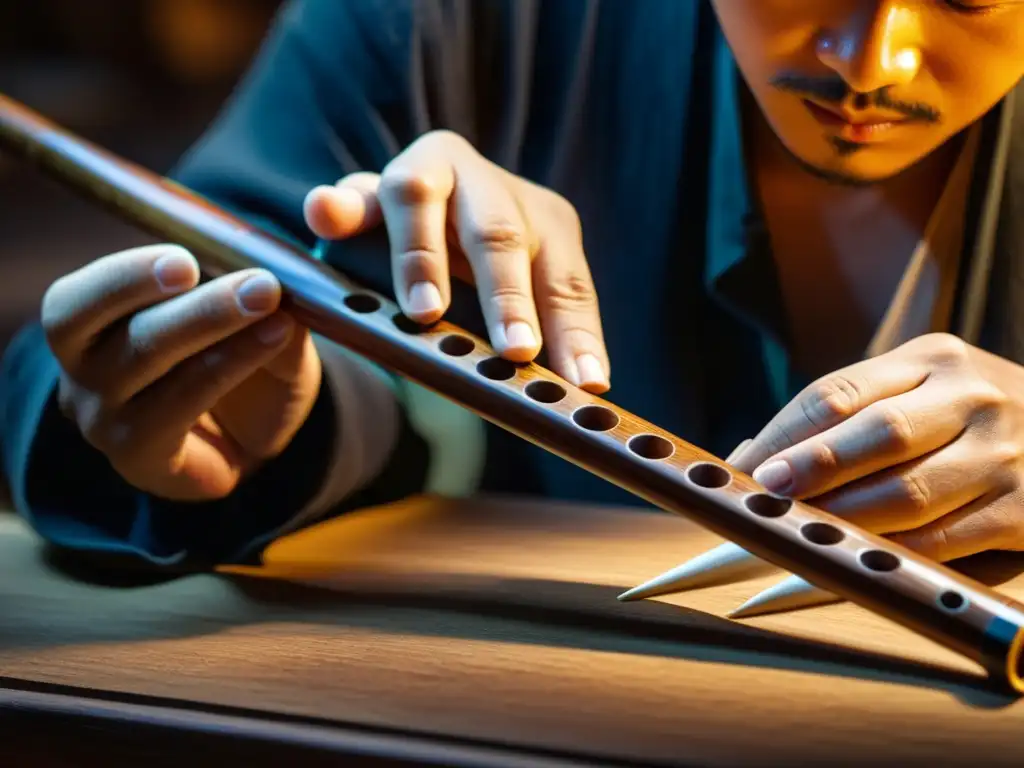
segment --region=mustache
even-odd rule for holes
[[[910,119],[930,123],[939,123],[942,115],[939,110],[922,102],[909,102],[893,98],[887,86],[870,93],[854,92],[845,81],[838,77],[812,77],[786,73],[775,77],[770,82],[777,89],[800,96],[811,96],[827,103],[840,104],[849,99],[853,101],[855,108],[864,109],[873,106],[894,112]]]

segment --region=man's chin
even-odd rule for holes
[[[787,149],[790,156],[806,173],[828,182],[843,186],[864,187],[882,183],[900,174],[907,166],[887,167],[866,156],[874,148],[863,146],[856,147],[843,147],[832,152],[830,158],[812,157]]]
[[[840,164],[818,165],[797,157],[796,160],[803,170],[809,174],[830,183],[843,186],[858,187],[867,187],[883,182],[895,174],[871,174],[857,168],[852,164]]]

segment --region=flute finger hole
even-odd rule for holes
[[[515,366],[510,362],[502,358],[495,357],[484,360],[477,364],[477,369],[478,373],[486,378],[497,381],[509,380],[515,376],[516,370]]]
[[[940,594],[938,601],[939,605],[945,610],[952,613],[957,613],[966,609],[968,604],[966,598],[961,594],[952,590],[947,590]]]
[[[792,506],[792,500],[786,498],[774,496],[768,494],[758,493],[747,497],[744,501],[745,505],[750,512],[760,517],[767,518],[779,518],[788,513]]]
[[[615,412],[607,408],[600,406],[588,405],[580,408],[573,413],[572,419],[578,426],[589,431],[600,432],[608,431],[616,427],[619,422],[619,417]]]
[[[424,333],[429,330],[429,326],[423,325],[415,322],[400,312],[392,316],[392,322],[398,329],[404,333],[412,335],[419,335]]]
[[[454,334],[446,337],[439,342],[439,347],[441,351],[448,355],[455,357],[461,357],[470,354],[475,348],[475,342],[467,337]]]
[[[688,479],[695,484],[703,488],[713,489],[722,488],[729,484],[731,477],[729,471],[718,465],[710,463],[700,463],[691,467],[687,472]]]
[[[800,531],[804,538],[813,543],[820,546],[833,546],[843,541],[845,537],[844,532],[837,527],[830,524],[817,522],[812,522],[801,527]]]
[[[381,306],[381,302],[374,296],[367,294],[352,294],[345,297],[344,302],[347,307],[356,312],[362,314],[369,314],[377,311]]]
[[[543,380],[538,380],[527,385],[525,389],[527,396],[536,401],[547,404],[552,404],[561,401],[566,395],[566,390],[561,386],[554,382]]]
[[[896,556],[888,552],[881,550],[869,550],[861,553],[859,557],[860,561],[864,567],[870,570],[880,572],[889,572],[894,571],[900,567],[900,559]]]
[[[670,441],[660,436],[651,434],[636,435],[628,441],[627,446],[630,451],[644,459],[653,460],[663,460],[668,458],[674,453],[674,446]]]

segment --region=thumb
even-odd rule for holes
[[[303,211],[306,224],[317,237],[326,240],[337,240],[352,237],[378,225],[382,220],[381,208],[377,197],[380,184],[380,176],[374,173],[360,172],[345,177],[332,186],[328,185],[317,186],[308,193],[303,203]]]

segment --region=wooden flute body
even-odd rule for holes
[[[620,408],[579,389],[538,365],[516,365],[499,358],[485,341],[445,322],[422,328],[403,317],[393,301],[364,290],[294,246],[262,232],[176,184],[79,139],[16,102],[0,95],[0,145],[138,227],[192,250],[208,277],[250,267],[262,267],[275,274],[283,287],[285,307],[301,324],[361,355],[432,390],[505,429],[600,476],[665,510],[686,516],[759,557],[975,660],[998,682],[1024,694],[1024,606],[967,577],[806,504],[777,497],[715,457]]]

